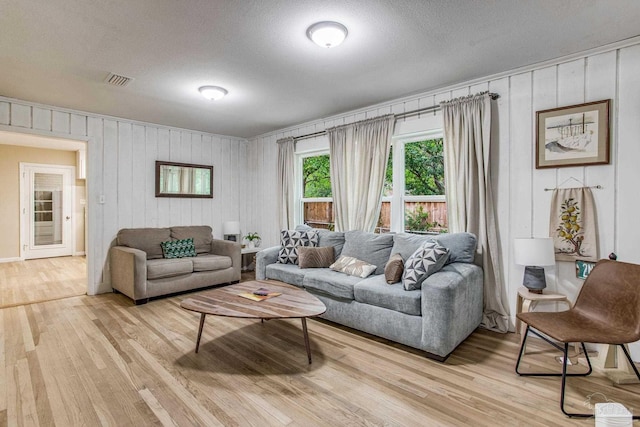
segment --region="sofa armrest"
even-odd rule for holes
[[[211,254],[231,257],[232,263],[232,267],[234,270],[234,280],[240,281],[241,277],[241,266],[242,262],[241,247],[241,243],[220,239],[213,239],[211,245]]]
[[[276,263],[278,256],[280,246],[275,246],[263,249],[256,254],[256,266],[255,270],[256,280],[266,280],[266,269],[267,265],[271,264]]]
[[[115,246],[110,249],[110,255],[109,260],[110,264],[111,284],[113,288],[126,295],[135,301],[147,298],[147,265],[146,252],[141,250],[123,246]]]
[[[427,278],[422,284],[421,297],[423,325],[422,344],[426,351],[445,357],[452,351],[478,327],[482,319],[483,305],[483,269],[472,263],[455,262],[446,266],[440,271]]]

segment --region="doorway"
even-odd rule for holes
[[[21,258],[26,260],[32,259],[69,256],[74,254],[75,232],[73,211],[74,199],[73,180],[75,176],[75,167],[71,166],[40,164],[20,163],[20,191],[21,205],[20,209],[21,223]]]
[[[88,234],[87,172],[86,157],[88,146],[87,141],[57,138],[31,133],[0,131],[0,180],[4,183],[0,190],[0,210],[4,219],[0,225],[5,238],[0,244],[0,307],[20,305],[86,294],[89,289],[88,247],[90,242]],[[43,171],[27,171],[23,166],[43,166],[48,168]],[[71,215],[64,206],[64,201],[72,201]],[[69,197],[64,195],[68,182],[72,188]],[[51,171],[60,165],[69,171]],[[62,185],[60,188],[60,178],[48,175],[62,175]],[[64,228],[71,226],[70,231]]]

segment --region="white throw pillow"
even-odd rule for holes
[[[341,255],[330,267],[330,269],[347,274],[352,276],[356,276],[361,278],[365,278],[375,271],[377,267],[373,265],[349,256]]]

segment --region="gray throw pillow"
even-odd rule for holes
[[[305,246],[316,247],[318,243],[318,233],[315,231],[307,231],[281,230],[281,247],[278,256],[277,263],[288,264],[298,264],[298,247]]]
[[[298,249],[298,264],[301,269],[308,268],[328,268],[335,261],[334,250],[334,246],[322,247],[312,247],[300,246]]]
[[[393,254],[390,258],[385,267],[384,271],[385,279],[388,284],[396,283],[401,281],[404,269],[404,262],[400,254]]]
[[[406,262],[402,280],[405,291],[420,289],[423,281],[432,274],[440,270],[445,264],[449,256],[449,250],[436,242],[430,241],[426,241],[412,254]]]

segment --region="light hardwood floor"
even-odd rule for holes
[[[106,294],[71,298],[0,309],[0,401],[0,425],[117,426],[169,425],[188,426],[313,426],[374,425],[407,426],[452,425],[494,426],[533,425],[593,425],[594,420],[569,420],[558,409],[559,378],[518,378],[513,369],[518,349],[517,335],[477,331],[456,350],[445,364],[426,359],[416,351],[323,321],[308,320],[314,364],[308,366],[299,320],[260,321],[209,316],[198,355],[193,352],[199,315],[178,307],[185,295],[152,301],[137,307],[124,295]],[[584,402],[591,393],[602,393],[606,398],[640,407],[640,385],[615,387],[600,373],[586,379],[570,379],[569,402],[576,410],[584,410]],[[545,346],[529,345],[531,368],[559,370],[560,366]]]
[[[86,263],[85,257],[70,257],[48,258],[6,263],[0,263],[0,308],[5,307],[57,299],[86,294],[87,286]]]

